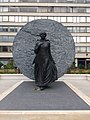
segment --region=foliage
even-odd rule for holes
[[[0,74],[16,74],[16,73],[15,69],[0,69]]]
[[[73,62],[70,68],[73,69],[75,68],[75,62]]]
[[[80,64],[79,63],[79,67],[80,69],[84,69],[86,67],[84,65]]]
[[[4,65],[2,64],[4,63],[0,62],[0,69],[1,67],[2,66]]]
[[[90,74],[90,70],[88,69],[84,69],[76,68],[74,69],[68,69],[70,70],[66,73],[69,74]]]
[[[9,63],[6,65],[4,65],[4,68],[7,69],[14,69],[13,63]]]
[[[90,69],[90,64],[89,62],[87,68]]]

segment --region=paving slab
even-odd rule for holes
[[[81,80],[83,79],[79,80],[81,79],[77,80],[79,79],[75,80],[67,80],[69,79],[65,80],[65,81],[70,83],[81,91],[90,98],[90,81],[88,80]]]
[[[20,81],[22,80],[8,80],[8,77],[7,80],[1,80],[0,78],[0,94],[1,94],[6,91],[11,87]]]

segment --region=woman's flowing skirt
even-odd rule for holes
[[[46,86],[55,81],[56,79],[57,81],[57,69],[54,62],[50,59],[46,57],[42,58],[44,57],[38,56],[37,58],[36,56],[34,70],[35,82],[36,86],[40,86],[38,87],[42,86]]]

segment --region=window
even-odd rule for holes
[[[0,12],[2,12],[2,7],[0,7]]]
[[[77,27],[73,27],[73,32],[77,32]]]
[[[79,13],[83,13],[86,12],[86,8],[77,8],[77,12]]]
[[[80,22],[86,22],[85,17],[80,17]]]
[[[75,44],[77,41],[77,37],[73,37]]]
[[[11,60],[9,59],[4,58],[6,59],[4,59],[0,58],[0,62],[4,64],[4,65],[8,65],[6,64]]]
[[[8,0],[11,2],[16,2],[16,0]]]
[[[0,32],[18,32],[16,31],[20,28],[18,27],[10,27],[12,26],[8,27],[8,26],[3,27],[5,26],[0,26]]]
[[[23,16],[22,18],[22,22],[28,22],[28,20],[27,16]]]
[[[90,32],[90,27],[87,27],[87,32]]]
[[[12,47],[10,46],[0,46],[0,52],[12,52]]]
[[[55,7],[52,6],[48,7],[48,12],[54,12],[54,8]]]
[[[9,20],[10,22],[14,22],[14,16],[9,16]]]
[[[2,0],[2,2],[8,2],[8,0]]]
[[[79,23],[80,22],[79,17],[76,17],[77,19],[76,23],[77,21]]]
[[[21,2],[29,2],[27,3],[31,2],[32,3],[37,2],[37,0],[18,0]]]
[[[80,27],[80,32],[84,32],[82,33],[86,32],[86,28],[84,27]]]
[[[19,31],[21,28],[22,27],[18,27],[17,31]]]
[[[14,27],[14,32],[17,32],[19,28],[18,27]]]
[[[6,21],[4,22],[8,21],[8,16],[3,16],[3,21]]]
[[[35,16],[34,18],[35,20],[38,19],[38,16]]]
[[[66,28],[70,31],[68,32],[73,32],[73,31],[72,27],[68,27]]]
[[[53,17],[49,17],[47,18],[53,20],[55,18]]]
[[[86,12],[89,13],[90,13],[90,8],[86,8]]]
[[[75,52],[78,53],[80,52],[80,47],[75,47]]]
[[[10,29],[10,32],[15,32],[15,28],[13,27],[8,28]]]
[[[61,7],[54,7],[54,12],[61,12]]]
[[[65,0],[70,3],[74,3],[76,1],[74,0]]]
[[[9,7],[9,12],[19,12],[19,7]]]
[[[57,0],[57,2],[66,2],[66,0]]]
[[[80,47],[80,52],[86,52],[86,47]]]
[[[59,16],[57,19],[58,22],[61,22],[61,18]]]
[[[2,36],[0,36],[0,41],[2,41]]]
[[[8,7],[3,7],[2,10],[4,12],[8,12]]]
[[[87,3],[90,3],[90,0],[86,0]]]
[[[87,22],[90,22],[90,17],[87,17]]]
[[[2,32],[8,32],[8,27],[3,27],[2,30]]]
[[[54,20],[57,21],[58,21],[58,17],[54,17]]]
[[[0,22],[2,22],[2,16],[0,16]]]
[[[73,7],[67,7],[67,12],[68,12],[72,13],[73,11]]]
[[[75,47],[75,49],[76,53],[85,52],[86,52],[86,47],[78,46],[79,47]]]
[[[0,52],[7,52],[8,50],[7,46],[0,46]]]
[[[19,17],[17,16],[15,16],[15,22],[19,22]]]
[[[8,52],[12,52],[12,46],[8,46]]]
[[[73,17],[67,17],[67,22],[73,22]]]
[[[86,37],[80,37],[80,42],[86,42]]]
[[[73,9],[73,13],[77,13],[77,8],[75,6]]]
[[[61,22],[66,22],[66,17],[61,17]]]
[[[77,39],[77,43],[80,42],[80,37],[76,37]]]
[[[90,37],[87,37],[87,42],[90,42]]]
[[[29,18],[29,22],[33,20],[35,20],[33,19],[35,18],[30,16]]]
[[[22,12],[37,12],[37,7],[19,7],[21,13]]]
[[[38,7],[38,12],[48,12],[48,7]]]
[[[3,37],[2,41],[6,41],[4,42],[8,41],[8,36],[3,36],[2,39]]]
[[[9,35],[9,40],[7,41],[13,41],[14,39],[14,37],[10,36]]]
[[[22,22],[22,18],[23,17],[19,16],[19,22]]]
[[[2,32],[2,26],[0,26],[0,32]]]
[[[78,27],[76,27],[76,32],[80,32],[80,28]]]
[[[85,3],[85,0],[77,0],[77,3]]]
[[[14,37],[10,36],[0,36],[0,41],[5,42],[10,41],[11,43],[14,39]]]
[[[47,19],[47,15],[46,17],[38,17],[38,19]]]
[[[60,7],[61,9],[62,14],[63,13],[67,12],[66,9],[66,7]]]
[[[87,47],[87,52],[90,52],[90,47]]]
[[[55,2],[57,0],[39,0],[39,2],[46,3]]]
[[[35,17],[33,18],[35,19],[42,19],[42,17],[37,16]]]
[[[21,0],[15,0],[15,2],[19,2]]]

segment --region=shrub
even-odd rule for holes
[[[4,68],[7,69],[14,69],[13,63],[9,63],[6,65],[4,65]]]
[[[1,67],[2,66],[4,65],[2,64],[4,63],[0,62],[0,69]]]

